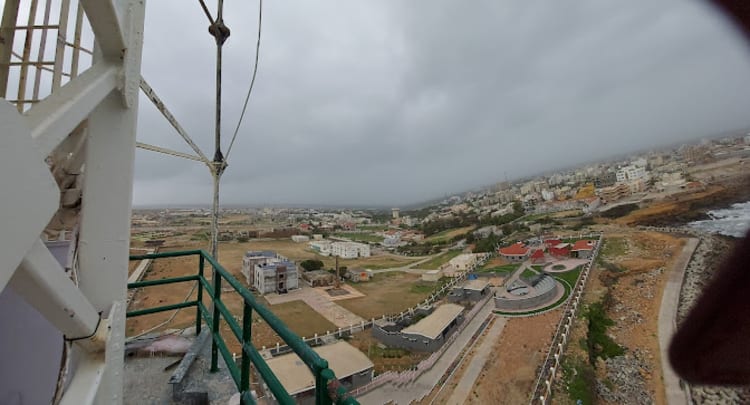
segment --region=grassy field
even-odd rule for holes
[[[273,250],[287,257],[292,260],[299,261],[311,259],[323,260],[325,268],[333,268],[336,260],[332,257],[324,257],[308,249],[306,243],[296,243],[290,240],[284,240],[252,241],[244,243],[228,242],[220,245],[220,262],[228,269],[239,274],[243,255],[248,250]],[[416,259],[393,255],[385,254],[364,258],[339,260],[339,265],[351,268],[381,269],[406,266],[416,261]]]
[[[264,302],[267,307],[273,311],[273,313],[288,325],[292,331],[301,336],[310,337],[316,333],[320,334],[329,331],[333,331],[337,329],[335,325],[328,320],[313,309],[303,301],[293,301],[271,306]],[[254,325],[253,330],[253,334],[261,332]],[[272,335],[273,333],[269,327],[263,323]],[[274,344],[272,342],[266,345]]]
[[[601,251],[601,257],[611,258],[610,259],[625,255],[627,252],[627,242],[622,238],[605,238],[603,244]]]
[[[475,228],[472,226],[466,226],[468,227],[457,228],[446,230],[433,235],[425,239],[425,242],[432,243],[441,243],[449,241],[454,237],[459,235],[464,234],[470,231]]]
[[[356,288],[367,296],[363,297],[337,301],[339,305],[366,319],[381,316],[388,313],[398,313],[422,301],[428,297],[438,282],[421,282],[420,275],[400,272],[377,273],[370,282],[357,284]]]
[[[482,268],[490,268],[507,265],[512,263],[507,260],[501,256],[496,256],[485,262],[482,266]]]
[[[580,273],[582,269],[582,266],[579,266],[574,269],[570,271],[563,273],[556,273],[554,277],[562,279],[569,283],[571,287],[574,287]]]
[[[389,229],[389,225],[358,225],[358,228],[364,230],[368,230],[373,232],[382,231]]]
[[[527,268],[522,272],[521,277],[528,279],[529,278],[536,276],[538,273],[532,270]]]
[[[370,233],[356,233],[352,232],[350,233],[339,233],[332,235],[335,237],[350,239],[354,241],[358,241],[367,243],[368,242],[380,243],[385,239],[381,236]]]
[[[483,267],[475,271],[481,273],[490,273],[507,274],[511,273],[518,268],[519,264],[505,264],[507,265],[488,267]]]
[[[462,253],[460,250],[450,250],[443,253],[417,266],[419,268],[428,270],[439,269],[439,267]]]

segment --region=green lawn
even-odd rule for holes
[[[525,269],[521,275],[522,278],[528,279],[537,275],[538,273],[532,270],[527,268],[528,269]]]
[[[441,266],[462,253],[460,250],[450,250],[444,253],[443,253],[438,256],[431,259],[430,260],[416,266],[417,268],[422,269],[430,270],[437,269]]]
[[[480,269],[476,270],[476,272],[483,273],[490,273],[507,274],[511,273],[518,268],[519,264],[509,264],[505,265],[492,267],[484,267]]]
[[[351,232],[353,233],[337,233],[332,236],[337,237],[350,239],[355,241],[366,242],[371,242],[380,243],[385,239],[381,236],[370,233],[357,233]]]
[[[554,277],[567,281],[571,287],[574,287],[579,275],[582,270],[582,266],[579,266],[574,269],[570,271],[562,273],[556,273]]]

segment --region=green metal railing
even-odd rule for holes
[[[197,283],[197,296],[196,300],[127,312],[127,318],[196,306],[196,334],[200,334],[203,320],[209,326],[212,336],[211,359],[211,372],[218,371],[218,353],[222,356],[233,379],[241,395],[242,405],[255,403],[250,392],[250,364],[252,364],[280,404],[294,404],[295,402],[253,345],[251,339],[252,327],[252,315],[253,309],[303,361],[315,377],[315,405],[341,404],[346,405],[359,404],[338,381],[334,373],[329,367],[327,361],[320,356],[266,307],[258,303],[248,289],[245,287],[204,250],[190,250],[129,256],[131,260],[157,259],[190,256],[199,256],[198,274],[195,275],[129,283],[127,289],[131,289],[180,283]],[[242,326],[238,323],[221,300],[222,280],[226,281],[243,299]],[[233,334],[242,345],[242,355],[239,367],[233,359],[219,328],[221,317],[225,320]],[[204,274],[206,261],[213,269],[212,277],[213,285],[209,284]],[[212,300],[211,310],[204,305],[203,299],[204,292]]]

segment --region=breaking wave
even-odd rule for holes
[[[731,208],[710,211],[707,213],[711,219],[691,222],[689,226],[696,229],[712,233],[716,233],[739,238],[743,237],[750,227],[750,202],[732,204]]]

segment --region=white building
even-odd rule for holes
[[[645,167],[638,166],[632,165],[623,167],[617,171],[616,176],[617,182],[626,182],[636,180],[645,179],[647,174],[646,173]]]
[[[307,245],[314,251],[324,256],[329,256],[331,253],[331,242],[326,240],[314,240]]]
[[[294,235],[292,236],[291,237],[292,241],[297,242],[295,243],[307,242],[311,239],[307,236],[305,235]]]
[[[347,259],[351,258],[366,257],[370,257],[370,246],[366,244],[355,242],[335,242],[330,244],[330,253],[332,256],[336,256]]]
[[[555,194],[553,191],[547,190],[546,189],[541,191],[541,194],[544,201],[550,201],[555,199]]]
[[[294,262],[283,260],[277,260],[265,263],[256,264],[254,268],[253,286],[260,294],[277,293],[282,294],[299,287],[299,280],[297,268]]]
[[[383,246],[388,247],[396,247],[400,245],[401,243],[401,239],[399,234],[394,234],[396,235],[390,235],[385,237],[382,243]]]

